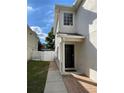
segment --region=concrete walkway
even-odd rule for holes
[[[44,93],[67,93],[67,90],[65,86],[61,75],[60,74],[60,73],[57,67],[55,62],[50,62],[48,74],[45,88]]]

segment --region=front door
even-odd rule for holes
[[[66,44],[65,47],[65,69],[68,68],[74,68],[74,45]]]

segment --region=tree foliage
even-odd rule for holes
[[[50,32],[48,33],[48,37],[47,35],[45,42],[46,40],[46,48],[49,49],[55,49],[55,35],[53,33],[53,27],[52,27]]]

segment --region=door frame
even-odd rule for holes
[[[63,45],[63,72],[65,72],[65,70],[75,70],[76,68],[76,57],[75,53],[76,55],[75,50],[75,43],[69,42],[64,42]],[[74,47],[74,68],[65,68],[65,45],[73,45]]]

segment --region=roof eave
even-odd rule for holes
[[[85,0],[75,0],[77,1],[73,4],[73,8],[74,6],[76,11],[77,10],[81,4],[81,3],[87,1]]]

